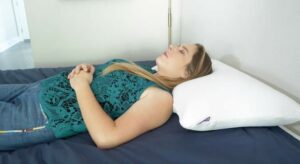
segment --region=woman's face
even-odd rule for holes
[[[193,44],[182,44],[180,45],[170,45],[168,49],[159,56],[156,58],[157,72],[158,74],[162,76],[166,76],[174,78],[182,77],[185,78],[187,77],[186,71],[186,67],[191,61],[193,56],[196,52],[197,50],[197,46]]]

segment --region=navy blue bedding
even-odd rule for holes
[[[44,143],[12,151],[0,152],[0,163],[7,164],[13,163],[14,164],[20,163],[25,164],[36,164],[47,163],[52,164],[69,163],[76,164],[99,163],[180,163],[233,164],[300,164],[300,142],[278,127],[251,127],[235,128],[204,132],[186,130],[180,126],[178,117],[174,112],[169,121],[162,126],[146,133],[136,138],[131,141],[113,149],[102,150],[96,147],[88,133],[82,133],[66,139],[59,139],[48,143]],[[0,84],[9,83],[30,83],[42,79],[73,67],[65,67],[61,68],[39,68],[19,70],[14,70],[0,71]],[[137,61],[137,63],[152,66],[154,65],[154,61]]]

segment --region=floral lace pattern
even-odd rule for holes
[[[53,129],[54,133],[57,138],[61,138],[71,136],[83,132],[87,130],[81,114],[74,90],[71,87],[68,79],[66,78],[70,71],[65,71],[41,81],[41,89],[39,96],[41,105],[48,118],[48,123],[46,126]],[[105,112],[114,120],[116,119],[129,109],[139,98],[143,91],[150,86],[155,86],[166,90],[153,82],[125,71],[118,70],[111,72],[104,76],[99,75],[103,69],[115,62],[128,62],[123,59],[113,59],[96,67],[93,77],[93,81],[91,84],[91,88],[97,100],[100,104]],[[156,72],[150,69],[151,67],[140,65],[145,69],[152,73]]]

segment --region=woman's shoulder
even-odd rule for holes
[[[151,86],[147,88],[146,88],[142,94],[141,95],[139,99],[141,99],[146,96],[149,95],[156,95],[158,97],[162,96],[166,96],[171,98],[173,97],[171,93],[159,87],[155,86]]]
[[[139,101],[146,103],[147,101],[147,104],[151,104],[155,106],[163,107],[167,110],[163,110],[166,111],[168,113],[172,113],[173,97],[170,93],[162,89],[155,87],[148,87],[140,97]],[[163,108],[159,108],[160,112],[159,110],[160,114],[161,114]],[[156,110],[158,110],[157,108]],[[155,104],[157,105],[154,105]]]

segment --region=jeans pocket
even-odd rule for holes
[[[41,105],[42,104],[38,104],[40,105],[40,109],[43,116],[44,116],[45,124],[49,123],[48,122],[48,118],[43,109]]]

